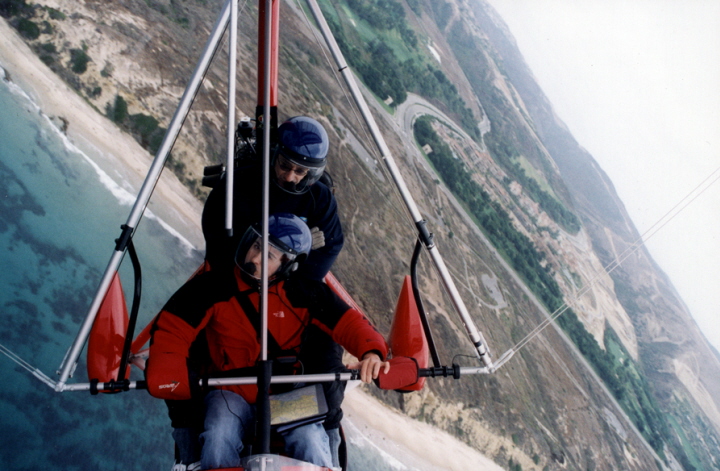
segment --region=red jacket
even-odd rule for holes
[[[261,352],[258,334],[237,300],[236,294],[241,291],[249,291],[250,287],[240,278],[236,269],[234,279],[223,279],[212,271],[195,276],[176,292],[166,304],[155,321],[146,372],[149,393],[157,398],[180,400],[192,397],[187,363],[190,346],[203,328],[206,332],[211,360],[211,373],[254,366]],[[300,351],[303,330],[311,323],[316,324],[353,355],[359,358],[372,350],[386,358],[387,346],[384,339],[372,326],[362,313],[350,307],[321,282],[291,280],[270,286],[268,297],[268,329],[282,350]],[[254,384],[222,387],[243,396],[249,403],[255,403],[257,388]],[[247,295],[255,308],[259,309],[259,293],[254,289]]]

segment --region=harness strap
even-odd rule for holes
[[[236,293],[235,297],[243,310],[246,316],[253,326],[256,332],[257,337],[259,342],[261,337],[261,322],[260,315],[255,307],[249,298],[249,293],[256,291],[250,288],[250,290],[240,291]],[[268,352],[271,358],[278,358],[284,356],[285,351],[281,347],[270,331],[268,329]]]

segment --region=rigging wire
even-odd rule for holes
[[[720,179],[720,167],[718,167],[669,210],[610,263],[604,267],[604,272],[599,272],[569,300],[557,309],[533,329],[522,339],[504,353],[495,362],[491,372],[495,372],[501,367],[552,323],[563,314],[595,285],[604,274],[608,275],[618,268],[624,261],[639,250],[656,234]],[[302,12],[306,22],[322,52],[325,59],[346,99],[357,121],[362,122],[354,105],[340,79],[328,56],[325,48],[319,38],[317,29],[312,25],[305,11],[298,2],[298,9]],[[54,389],[57,383],[42,372],[28,363],[5,346],[0,343],[0,352],[21,367],[50,387]],[[249,0],[245,0],[238,12],[238,16],[242,13],[247,5]],[[365,138],[371,140],[367,130],[364,126],[360,126]],[[372,146],[369,153],[379,160],[376,149]],[[387,169],[380,165],[385,177],[391,179]],[[212,62],[220,48],[218,44],[211,57]],[[398,190],[393,186],[395,193],[399,196]],[[204,81],[207,71],[200,80]]]
[[[604,273],[600,272],[594,277],[568,301],[551,314],[522,339],[504,353],[495,363],[495,371],[511,358],[516,352],[523,348],[549,325],[564,313],[594,286],[604,274],[608,275],[618,268],[625,260],[643,247],[646,243],[650,239],[720,179],[720,167],[718,167],[669,210],[619,255],[604,268]]]
[[[595,285],[604,274],[608,275],[618,268],[625,260],[643,247],[645,243],[701,195],[720,178],[720,166],[703,180],[642,234],[629,246],[600,272],[594,277],[569,300],[562,305],[531,331],[522,339],[504,353],[495,361],[493,371],[496,371],[518,351],[523,348],[559,317],[563,314]],[[355,107],[338,75],[341,70],[336,70],[329,58],[326,49],[318,36],[318,31],[312,24],[305,11],[297,0],[296,4],[301,12],[321,51],[329,68],[332,72],[357,121],[362,122]],[[360,126],[366,140],[371,139],[366,128]],[[385,166],[379,165],[386,178],[391,178]],[[377,150],[373,147],[369,152],[378,160]],[[400,198],[399,192],[393,185],[394,193]],[[704,185],[706,186],[699,190]]]
[[[0,353],[2,353],[8,357],[11,360],[47,385],[54,389],[57,383],[50,378],[41,371],[28,363],[20,357],[6,347],[0,343]]]

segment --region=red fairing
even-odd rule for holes
[[[98,380],[102,382],[118,379],[118,375],[128,322],[128,313],[122,288],[118,274],[116,272],[107,293],[99,309],[89,337],[87,360],[88,378]]]
[[[417,361],[413,358],[407,357],[400,357],[396,356],[389,360],[391,366],[390,371],[386,374],[381,370],[376,382],[377,386],[382,389],[387,390],[410,391],[418,382],[419,378],[419,374]]]
[[[394,357],[403,356],[415,359],[419,368],[427,368],[429,361],[429,348],[420,317],[418,308],[412,292],[411,278],[406,275],[397,305],[395,316],[391,330],[389,340],[392,353]],[[424,376],[413,385],[398,390],[404,391],[416,391],[422,389],[425,383]]]
[[[325,283],[331,288],[333,292],[337,295],[346,303],[353,308],[361,312],[362,310],[349,293],[345,289],[335,277],[331,272],[328,272],[324,279]]]

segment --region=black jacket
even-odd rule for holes
[[[262,166],[258,163],[254,163],[235,171],[235,185],[233,208],[233,238],[228,238],[225,229],[225,195],[226,183],[224,178],[211,192],[204,207],[202,218],[202,226],[206,244],[206,258],[212,268],[226,268],[233,263],[236,247],[248,227],[262,219]],[[290,194],[271,181],[270,186],[269,213],[285,212],[294,214],[304,220],[310,228],[317,227],[324,233],[325,247],[312,251],[307,261],[301,264],[300,272],[309,279],[320,280],[326,275],[342,248],[344,239],[340,222],[337,213],[337,204],[333,195],[329,188],[321,182],[314,183],[307,192],[299,195]]]

